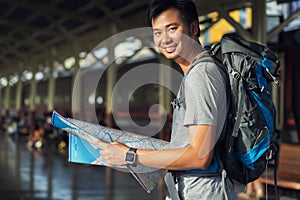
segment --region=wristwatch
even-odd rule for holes
[[[137,155],[136,153],[137,149],[135,148],[129,148],[129,149],[126,153],[125,162],[126,160],[127,165],[129,165],[135,167],[136,165]]]

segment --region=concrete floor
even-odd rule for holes
[[[0,132],[0,200],[42,200],[46,199],[50,200],[98,200],[106,199],[111,200],[117,199],[124,200],[158,199],[163,198],[158,195],[158,188],[154,189],[149,195],[130,174],[108,169],[104,167],[79,164],[69,163],[66,154],[59,153],[57,149],[53,147],[49,147],[40,151],[33,149],[29,150],[26,146],[27,136],[20,136],[17,138],[9,136],[6,133]]]

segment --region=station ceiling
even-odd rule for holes
[[[100,42],[116,33],[129,29],[147,26],[147,10],[152,0],[0,0],[0,77],[6,76],[21,70],[36,68],[47,61],[56,60],[63,60],[68,57],[76,55],[83,51],[88,52]],[[195,0],[199,14],[202,15],[221,9],[229,10],[251,6],[251,0],[214,0],[212,4],[205,0]]]

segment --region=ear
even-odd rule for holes
[[[193,36],[196,36],[199,30],[199,25],[197,21],[196,20],[192,22],[191,21],[190,27],[190,31]]]

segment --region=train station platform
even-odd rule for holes
[[[154,189],[149,195],[130,174],[109,169],[101,166],[97,166],[69,163],[66,153],[60,152],[55,147],[51,146],[45,147],[40,150],[32,149],[27,147],[27,136],[21,135],[16,137],[9,135],[5,132],[0,132],[0,199],[3,200],[88,200],[109,200],[120,199],[124,200],[159,199],[158,193],[158,189]]]
[[[163,184],[153,189],[151,193],[147,193],[131,175],[127,173],[121,172],[100,166],[87,165],[68,162],[68,157],[67,152],[60,151],[53,145],[46,145],[39,150],[28,146],[28,135],[11,135],[3,131],[0,134],[0,199],[4,200],[95,200],[157,200],[164,199],[165,190]],[[293,194],[285,193],[280,192],[280,200],[296,200]],[[269,199],[274,199],[272,192],[273,188],[269,188]],[[235,186],[240,193],[244,189],[241,185]],[[245,198],[240,197],[239,200],[245,200]],[[248,199],[255,200],[255,198],[246,198]]]

